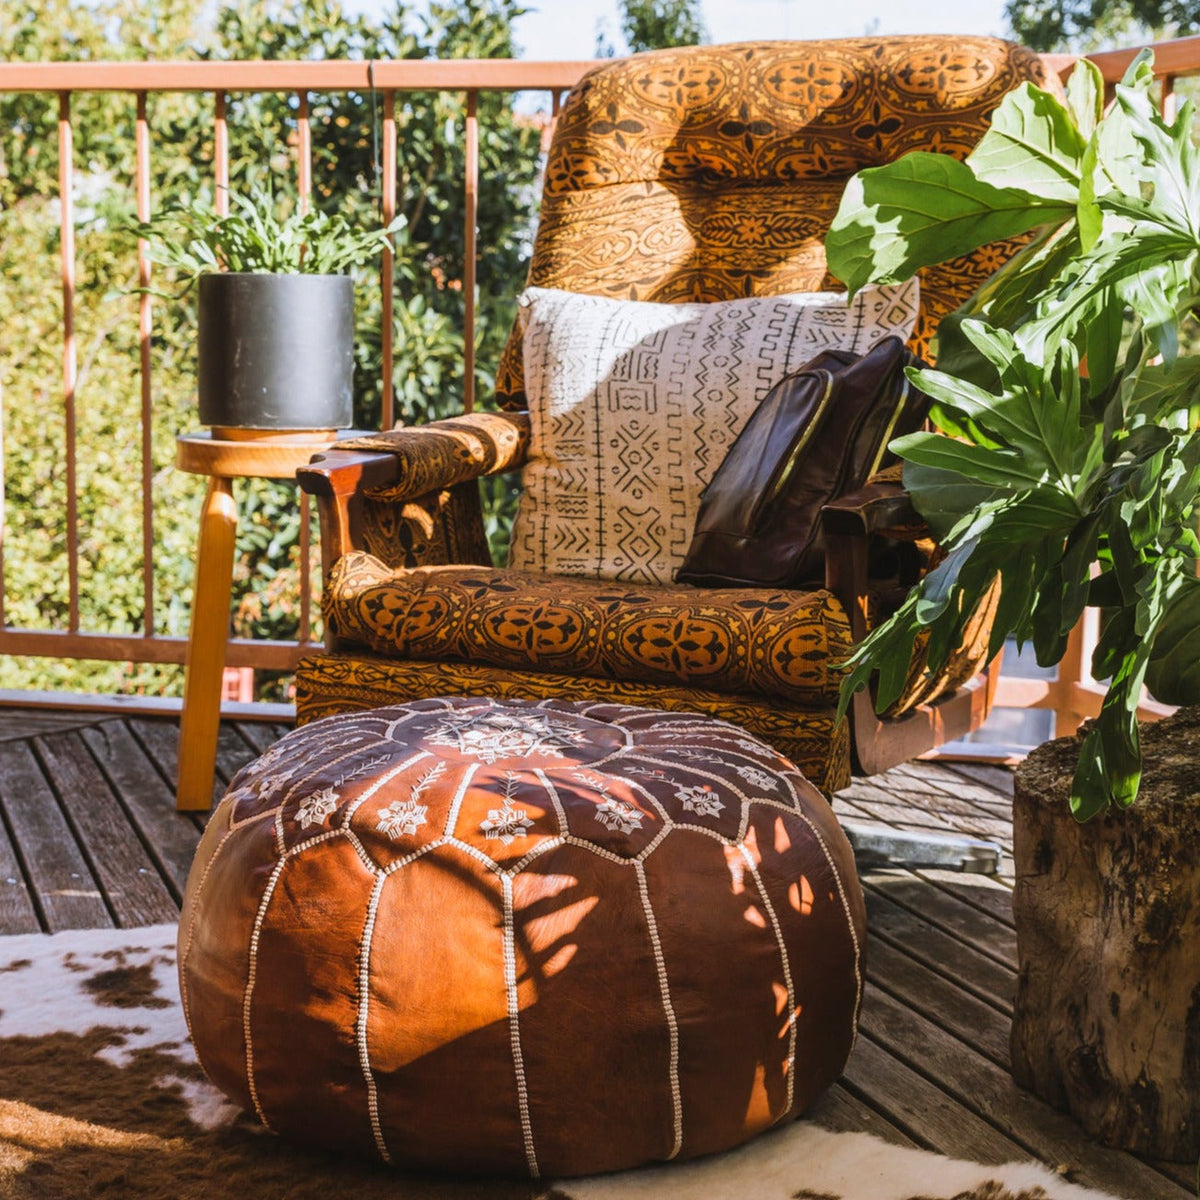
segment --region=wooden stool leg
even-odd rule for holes
[[[219,732],[221,692],[230,619],[230,602],[235,540],[238,517],[230,479],[218,476],[211,478],[201,518],[191,625],[186,662],[185,691],[180,730],[177,810],[208,810],[212,805],[216,750]]]

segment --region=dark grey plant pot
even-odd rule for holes
[[[273,430],[346,428],[352,424],[353,321],[353,281],[346,275],[283,275],[229,272],[204,275],[199,279],[198,380],[200,421],[205,425]]]

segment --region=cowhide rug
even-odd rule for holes
[[[643,1200],[692,1196],[706,1200],[1109,1200],[1099,1193],[1071,1185],[1036,1164],[983,1166],[893,1146],[864,1134],[830,1132],[810,1122],[796,1122],[725,1155],[695,1162],[548,1185],[417,1178],[379,1166],[320,1155],[265,1133],[205,1081],[191,1052],[177,992],[173,925],[127,931],[90,931],[0,938],[0,1196],[8,1200],[77,1200],[94,1197],[182,1200],[216,1197],[301,1200],[372,1199],[407,1200]]]

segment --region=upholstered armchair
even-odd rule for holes
[[[319,456],[299,479],[320,500],[328,652],[303,661],[296,676],[299,720],[435,694],[607,700],[704,713],[738,723],[792,757],[816,785],[830,791],[849,782],[852,752],[865,771],[880,770],[980,724],[991,698],[984,667],[988,628],[981,619],[946,669],[934,677],[916,659],[905,696],[882,721],[862,695],[848,724],[835,722],[840,659],[902,595],[935,553],[892,470],[828,504],[822,515],[826,578],[797,588],[698,588],[615,570],[605,579],[564,571],[492,566],[482,523],[478,479],[524,468],[537,457],[546,422],[527,412],[527,330],[517,322],[498,373],[497,411],[385,432]],[[550,149],[529,285],[611,299],[691,304],[841,289],[827,274],[822,242],[849,175],[917,149],[966,156],[1002,95],[1025,80],[1046,83],[1042,61],[1025,49],[992,39],[913,37],[731,45],[652,52],[601,66],[584,77],[563,105]],[[1000,244],[923,274],[912,346],[926,355],[938,318],[958,306],[1013,248]],[[590,524],[571,512],[555,529],[572,556]],[[706,482],[716,464],[694,463]]]

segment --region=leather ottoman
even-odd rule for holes
[[[206,828],[188,884],[181,921],[179,965],[184,1006],[199,1059],[214,1084],[280,1134],[408,1166],[515,1176],[579,1175],[723,1150],[801,1112],[840,1074],[854,1039],[862,986],[863,904],[850,850],[827,803],[783,757],[732,725],[693,715],[612,705],[457,698],[329,717],[294,731],[238,775]]]

